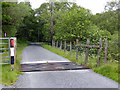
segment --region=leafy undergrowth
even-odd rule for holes
[[[120,83],[120,81],[118,79],[118,63],[116,62],[111,61],[113,62],[108,62],[105,66],[104,64],[104,60],[101,60],[101,64],[98,68],[97,65],[97,56],[93,55],[92,56],[88,58],[88,61],[87,66],[93,70],[94,70],[94,72],[101,74],[104,76],[105,76],[119,83]],[[83,52],[82,54],[78,56],[78,60],[76,60],[76,53],[74,52],[73,51],[71,56],[69,51],[66,51],[66,53],[64,53],[64,50],[60,50],[59,48],[52,47],[49,45],[42,45],[42,47],[48,50],[50,50],[50,51],[55,53],[70,60],[71,61],[75,62],[79,65],[83,65],[84,63],[85,58],[85,54]]]
[[[0,83],[5,85],[5,86],[9,85],[13,85],[17,80],[17,77],[21,74],[22,74],[19,70],[20,66],[20,62],[22,58],[22,50],[29,44],[21,43],[23,44],[19,43],[17,45],[17,56],[16,63],[14,65],[14,71],[11,71],[11,65],[2,65],[2,70],[1,68],[0,72],[2,72],[2,74],[0,74],[2,78],[2,82],[1,80]]]

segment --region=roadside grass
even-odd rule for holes
[[[95,55],[90,56],[88,58],[88,62],[86,66],[87,66],[95,72],[103,75],[104,76],[105,76],[119,83],[120,83],[120,80],[118,80],[118,74],[120,71],[120,69],[118,72],[118,62],[115,62],[115,60],[108,60],[107,64],[104,64],[104,58],[101,58],[101,64],[98,68],[97,65],[97,56]],[[80,53],[82,54],[78,56],[78,60],[76,60],[76,54],[75,50],[73,50],[71,56],[69,51],[66,51],[66,53],[64,53],[64,50],[59,50],[61,49],[54,47],[49,46],[51,45],[41,45],[42,47],[46,49],[59,55],[65,58],[69,59],[69,60],[77,63],[77,65],[84,65],[85,55],[85,53]]]
[[[57,54],[70,60],[71,61],[76,62],[76,59],[75,55],[72,54],[71,56],[69,51],[66,51],[66,53],[64,53],[64,50],[60,50],[59,48],[52,47],[49,45],[41,45],[42,47],[46,49],[51,51],[52,52],[53,52]]]
[[[4,84],[5,86],[9,85],[13,85],[17,80],[17,77],[21,74],[22,74],[19,69],[20,69],[20,62],[22,58],[22,50],[29,44],[23,43],[17,43],[17,54],[16,63],[14,65],[14,71],[11,71],[11,65],[2,65],[2,70],[1,68],[0,72],[2,72],[2,74],[0,74],[2,78],[2,81],[0,81],[0,84]]]
[[[119,83],[120,83],[120,81],[118,79],[118,65],[116,64],[111,64],[113,63],[109,64],[111,63],[104,65],[103,65],[99,67],[97,67],[93,69],[94,71],[95,72],[103,75],[104,76],[105,76]]]

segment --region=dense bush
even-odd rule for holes
[[[118,38],[118,31],[116,31],[111,37],[111,39],[108,44],[108,55],[109,57],[107,58],[115,60],[113,59],[118,60],[120,59],[120,56],[118,48],[118,43],[119,45]]]

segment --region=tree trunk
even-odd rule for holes
[[[62,40],[60,43],[60,50],[62,50]]]
[[[64,52],[66,52],[66,41],[64,41]]]

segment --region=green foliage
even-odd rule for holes
[[[39,32],[41,40],[42,38],[42,33],[41,28],[41,24],[40,24],[36,21],[36,17],[33,16],[35,15],[33,11],[32,11],[30,16],[29,16],[25,18],[24,19],[23,24],[25,25],[20,26],[18,29],[17,35],[18,39],[22,40],[23,41],[38,41],[38,37],[37,37]]]
[[[6,32],[8,37],[13,36],[15,36],[17,31],[16,27],[11,25],[2,25],[2,27],[3,33],[5,31]],[[3,34],[4,37],[4,33]]]
[[[38,24],[40,27],[39,26],[40,34],[42,37],[39,39],[46,41],[50,41],[50,27],[51,29],[50,25],[51,23],[50,22],[51,18],[50,9],[51,7],[49,3],[43,3],[39,8],[35,10],[35,15],[38,15],[36,17],[36,21],[38,21]]]
[[[21,26],[23,24],[22,21],[23,23],[24,17],[31,15],[30,14],[30,10],[31,10],[30,6],[26,3],[20,3],[18,4],[14,2],[2,2],[2,23],[3,27],[2,28],[3,34],[2,34],[4,37],[4,33],[7,33],[7,37],[15,36],[20,25]]]
[[[108,44],[108,51],[109,57],[107,58],[112,59],[120,60],[118,59],[120,59],[120,56],[118,48],[119,43],[118,38],[118,31],[116,31],[111,37],[111,39]]]
[[[77,37],[78,38],[80,42],[79,44],[86,44],[86,41],[88,37],[90,40],[90,45],[99,45],[99,40],[101,37],[103,41],[103,45],[101,55],[103,59],[104,55],[104,45],[105,39],[109,40],[108,41],[108,59],[118,60],[119,59],[118,48],[117,50],[118,45],[117,40],[118,37],[116,33],[115,33],[118,29],[118,8],[114,9],[113,8],[117,6],[118,6],[118,2],[111,2],[107,3],[106,8],[106,12],[94,15],[91,14],[89,10],[77,5],[76,3],[69,2],[65,1],[67,2],[54,2],[53,5],[53,37],[54,41],[72,41],[75,46],[76,42]],[[2,6],[3,11],[2,15],[3,19],[3,36],[6,31],[8,37],[13,36],[17,36],[18,39],[24,41],[31,41],[33,42],[42,41],[50,42],[51,40],[51,3],[44,3],[38,8],[34,10],[32,10],[29,3],[22,3],[16,4],[18,3],[13,3],[3,2]],[[97,54],[97,49],[93,48],[89,48],[89,52],[90,54],[89,56],[93,54]],[[79,49],[83,49],[86,50],[83,47]],[[115,42],[115,44],[112,43]]]
[[[9,65],[3,65],[2,68],[2,84],[7,85],[13,85],[15,81],[16,81],[18,76],[20,75],[18,74],[23,74],[21,72],[17,71],[11,71],[11,66]],[[1,82],[0,81],[0,83],[1,83]]]
[[[55,2],[53,6],[54,10],[53,15],[54,16],[53,21],[54,26],[53,27],[54,29],[53,34],[54,32],[54,37],[52,37],[56,40],[76,40],[74,39],[79,38],[83,37],[83,36],[87,31],[90,25],[90,20],[89,20],[91,15],[89,10],[86,9],[78,6],[74,3],[66,2]],[[43,4],[42,4],[40,8],[36,9],[37,19],[41,24],[42,22],[42,25],[40,25],[44,28],[42,29],[44,40],[50,41],[51,21],[51,12],[50,14],[51,7],[49,3],[45,3]]]
[[[95,37],[93,37],[95,36],[91,36],[93,39],[92,38],[92,42],[94,39],[95,38],[100,38],[100,36],[103,40],[103,46],[102,50],[105,50],[104,49],[104,43],[106,38],[108,41],[108,60],[119,60],[120,56],[118,50],[118,26],[119,23],[117,22],[119,22],[118,17],[119,11],[120,9],[118,8],[119,4],[119,0],[117,1],[117,0],[112,2],[108,2],[105,7],[105,12],[101,13],[97,13],[97,14],[92,16],[91,21],[94,24],[99,28],[97,29],[96,27],[95,31],[96,29],[98,33],[98,37],[97,35],[97,33]],[[101,56],[102,54],[102,58],[104,55],[104,51],[102,51]],[[90,31],[91,35],[93,32],[93,35],[95,34],[93,31]],[[97,42],[99,41],[94,41]],[[98,31],[99,29],[99,33]],[[97,40],[99,39],[96,39]]]
[[[101,13],[99,14],[98,12],[97,14],[92,16],[91,21],[100,28],[100,29],[109,31],[111,34],[114,34],[114,31],[118,31],[118,14],[120,13],[118,13],[120,9],[118,9],[119,2],[118,4],[117,0],[116,2],[108,2],[105,8],[105,11],[107,12]]]
[[[107,64],[102,66],[101,66],[94,69],[94,71],[98,73],[103,75],[104,76],[109,77],[111,79],[115,80],[115,81],[120,83],[118,79],[118,65],[116,64]]]
[[[106,6],[105,7],[105,11],[112,11],[118,9],[119,7],[120,0],[114,0],[116,1],[107,2]]]
[[[89,10],[85,9],[81,7],[79,7],[74,3],[69,3],[73,5],[72,6],[71,8],[70,6],[68,10],[64,9],[63,10],[59,10],[59,12],[54,12],[58,14],[56,15],[60,15],[56,18],[58,19],[55,19],[56,22],[54,26],[55,32],[54,39],[57,40],[70,40],[68,41],[73,40],[75,40],[77,38],[82,38],[84,36],[88,29],[90,25],[90,21],[89,18],[90,20],[90,15]]]

